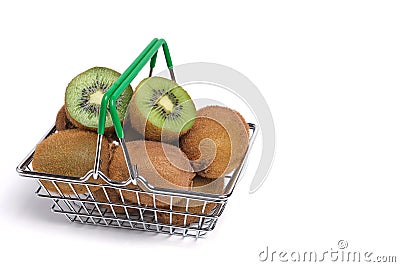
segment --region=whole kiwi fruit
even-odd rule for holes
[[[248,126],[244,119],[238,112],[226,107],[218,106],[207,106],[197,111],[196,119],[194,124],[190,131],[180,139],[180,147],[192,162],[192,166],[199,176],[210,178],[217,178],[223,176],[238,167],[247,150],[249,139],[249,131]]]
[[[117,72],[111,69],[103,67],[94,67],[83,72],[73,78],[66,88],[65,97],[65,108],[67,117],[75,126],[86,130],[97,131],[102,97],[118,79],[121,75]],[[116,107],[119,119],[123,121],[125,117],[129,103],[131,99],[133,91],[130,85],[125,89],[117,100]],[[113,130],[113,123],[111,118],[111,114],[107,111],[105,123],[105,131],[108,132]]]
[[[193,126],[196,110],[193,102],[186,91],[174,81],[160,77],[151,77],[143,80],[137,87],[134,93],[129,109],[129,115],[131,124],[133,128],[148,140],[153,140],[157,141],[170,142],[176,141]]]
[[[52,134],[37,145],[33,157],[32,166],[34,171],[43,173],[59,175],[71,177],[72,180],[83,176],[94,167],[94,163],[96,154],[97,134],[93,132],[85,131],[77,129],[69,129]],[[107,176],[110,156],[108,141],[103,137],[101,151],[101,169]],[[68,195],[75,194],[68,184],[63,182],[55,182],[62,193]],[[59,193],[57,189],[52,182],[44,180],[40,180],[44,187],[50,192]],[[81,185],[73,185],[77,194],[82,194],[88,192],[85,186]],[[92,176],[87,182],[100,183],[101,179],[94,180]],[[96,190],[100,187],[90,186],[91,192]]]
[[[185,154],[177,147],[164,143],[152,141],[139,141],[126,142],[126,145],[132,165],[137,164],[139,174],[147,180],[149,184],[155,187],[179,190],[186,190],[188,189],[195,174]],[[121,147],[116,147],[110,163],[109,172],[110,179],[117,181],[126,181],[129,177],[129,173],[123,152]],[[141,205],[146,205],[153,206],[153,196],[144,192],[139,194],[139,200]],[[170,197],[156,196],[156,207],[168,207],[170,204]],[[123,190],[123,196],[125,200],[138,203],[138,200],[135,192]],[[127,188],[138,189],[138,187],[131,184]],[[181,200],[177,197],[171,200],[176,203]]]

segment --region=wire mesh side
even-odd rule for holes
[[[59,183],[52,182],[58,192],[51,191],[46,188],[40,180],[38,180],[40,185],[36,193],[38,197],[50,199],[53,201],[51,209],[54,213],[63,214],[70,221],[86,224],[162,233],[174,235],[200,237],[213,230],[220,215],[227,201],[201,201],[189,198],[180,199],[181,206],[172,205],[174,201],[172,196],[164,195],[162,199],[169,198],[169,204],[158,201],[159,195],[139,190],[115,188],[108,185],[87,186],[87,193],[83,194],[77,194],[75,189],[74,194],[64,194],[60,188]],[[136,201],[128,201],[126,198],[127,193],[136,195]],[[74,188],[74,182],[66,183],[70,188]],[[190,206],[195,201],[197,206]]]

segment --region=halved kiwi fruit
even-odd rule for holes
[[[168,144],[152,141],[135,141],[126,143],[130,159],[132,164],[137,164],[139,175],[143,176],[151,185],[156,187],[180,190],[187,190],[189,187],[195,174],[186,156],[178,147]],[[117,147],[113,154],[109,169],[109,178],[116,181],[124,181],[129,178],[129,172],[126,164],[124,155],[121,147]],[[153,206],[153,200],[152,196],[146,193],[139,193],[140,204]],[[170,197],[157,196],[156,201],[157,207],[167,207],[170,203]],[[138,203],[136,193],[123,190],[122,194],[125,200]],[[138,187],[130,184],[127,188],[137,189]],[[172,203],[176,203],[181,199],[174,197]]]
[[[32,166],[34,171],[43,173],[59,175],[79,178],[84,176],[89,170],[93,169],[96,153],[97,133],[76,129],[71,129],[58,132],[51,135],[37,145],[33,158]],[[103,137],[101,152],[101,169],[107,176],[110,156],[108,141]],[[74,192],[68,184],[63,182],[55,182],[63,194],[74,194]],[[50,192],[59,193],[57,189],[52,182],[44,180],[40,180],[44,187]],[[79,194],[87,193],[87,188],[83,185],[74,185],[74,190]],[[88,182],[100,183],[101,179],[95,180],[91,177]],[[94,186],[90,186],[92,191],[99,189]]]
[[[117,80],[120,76],[120,73],[108,68],[102,67],[94,67],[78,75],[69,83],[65,93],[65,107],[67,118],[77,127],[89,130],[96,131],[98,127],[99,115],[102,98],[103,96]],[[116,106],[119,118],[122,121],[125,117],[128,105],[131,99],[133,91],[130,84],[123,92],[117,100]],[[113,124],[110,113],[107,112],[105,124],[106,131],[109,131],[113,129]]]
[[[133,128],[148,140],[171,142],[177,139],[188,131],[193,125],[196,114],[196,110],[193,102],[187,92],[174,81],[160,77],[151,77],[142,81],[137,87],[134,93],[132,101],[130,105],[130,120]]]
[[[244,119],[238,112],[228,108],[220,106],[208,106],[198,110],[194,125],[190,131],[180,139],[180,147],[192,162],[192,166],[198,175],[208,178],[218,178],[230,172],[239,166],[247,150],[249,139],[249,131],[248,126]]]

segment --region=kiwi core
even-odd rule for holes
[[[99,105],[101,104],[102,98],[104,94],[102,91],[103,90],[97,90],[97,91],[90,95],[89,98],[89,103]]]
[[[164,109],[167,113],[168,114],[173,110],[175,106],[171,100],[168,96],[169,95],[164,95],[158,100],[157,104],[163,107]]]

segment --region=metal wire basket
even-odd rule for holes
[[[100,171],[100,153],[102,136],[104,132],[104,119],[100,118],[98,135],[96,159],[93,170],[89,171],[84,177],[78,178],[35,172],[32,168],[32,162],[35,149],[30,152],[17,167],[17,172],[22,176],[36,179],[40,187],[35,191],[38,197],[50,199],[52,203],[51,210],[56,213],[63,214],[69,221],[78,223],[162,233],[173,235],[200,237],[213,230],[226,205],[228,199],[231,195],[241,174],[256,134],[256,125],[249,123],[250,134],[249,147],[240,165],[230,174],[220,178],[222,186],[218,192],[208,192],[192,190],[187,191],[161,188],[156,188],[147,183],[146,177],[141,177],[135,165],[132,165],[125,155],[130,177],[124,182],[116,182],[109,179],[105,174]],[[150,58],[150,77],[154,66],[158,48],[162,45],[172,79],[175,78],[168,49],[164,40],[154,39],[142,53],[121,76],[121,81],[117,81],[115,87],[110,89],[103,98],[102,106],[104,111],[108,105],[111,112],[114,107],[109,99],[116,99],[121,91],[117,89],[126,87]],[[119,145],[126,149],[122,128],[118,119],[113,120],[116,132],[119,138]],[[57,132],[54,125],[40,141]],[[128,194],[135,195],[135,201],[127,201],[124,197]],[[69,187],[71,193],[66,194],[60,187]],[[102,181],[94,183],[88,180],[92,177]],[[47,189],[49,182],[57,191]],[[85,193],[78,192],[77,187],[84,188]],[[179,209],[175,205],[178,200],[180,204]],[[163,204],[156,200],[163,198]],[[141,187],[136,186],[139,180]]]

